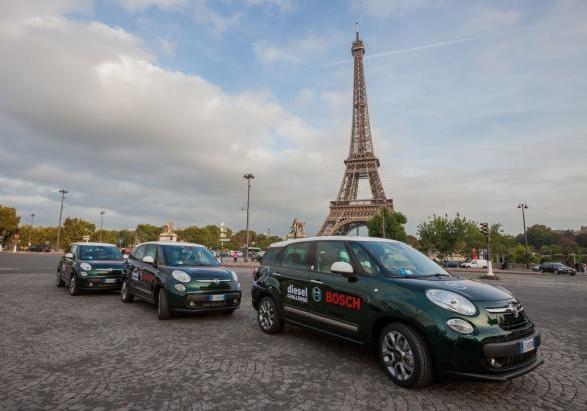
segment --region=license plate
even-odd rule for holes
[[[520,351],[521,353],[525,353],[531,351],[535,349],[534,339],[533,337],[521,341],[520,344]]]
[[[103,283],[117,283],[118,279],[114,278],[106,278],[108,279],[103,279]]]
[[[224,301],[225,299],[225,295],[209,295],[208,298],[209,301]]]

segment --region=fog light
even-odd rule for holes
[[[501,368],[502,366],[503,365],[494,358],[490,358],[492,359],[489,359],[489,363],[492,368]]]
[[[89,286],[92,287],[93,285],[93,283],[91,282],[89,282]]]
[[[81,274],[80,275],[83,277],[87,277],[88,273],[87,275],[87,272],[83,271],[79,273]]]
[[[181,284],[175,284],[175,289],[180,292],[185,292],[186,290],[186,289],[185,285]]]
[[[447,324],[450,329],[461,334],[469,334],[473,333],[474,330],[472,325],[468,322],[462,319],[458,318],[454,318],[447,320]]]
[[[195,306],[195,304],[192,300],[189,304],[191,306]]]

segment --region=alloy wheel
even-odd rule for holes
[[[383,360],[386,367],[391,375],[398,380],[403,381],[408,380],[414,372],[414,356],[412,348],[404,335],[396,330],[392,330],[385,335],[382,348]]]
[[[270,329],[273,325],[275,320],[275,312],[273,306],[269,300],[264,300],[259,309],[259,322],[262,328],[266,330]]]

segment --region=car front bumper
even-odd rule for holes
[[[544,361],[539,354],[536,354],[532,360],[517,368],[506,371],[490,373],[473,373],[450,371],[445,371],[441,373],[444,375],[483,381],[502,382],[524,375],[532,371],[541,365]]]
[[[211,292],[186,293],[182,294],[175,292],[170,297],[170,307],[173,311],[184,312],[226,311],[239,308],[241,300],[242,294],[240,290],[231,290],[226,290]],[[223,296],[221,300],[216,300],[219,296]]]
[[[78,276],[78,287],[83,290],[120,290],[122,283],[122,276],[90,276],[84,277]]]

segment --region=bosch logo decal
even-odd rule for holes
[[[325,302],[331,304],[337,305],[351,309],[356,310],[360,310],[361,306],[361,298],[353,296],[335,292],[327,291],[325,294]]]

